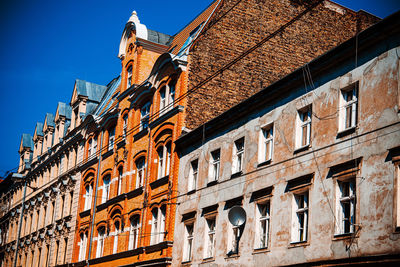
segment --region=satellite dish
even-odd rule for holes
[[[235,226],[240,226],[244,224],[246,220],[246,213],[244,209],[240,206],[235,206],[231,208],[228,213],[228,218],[231,224]]]

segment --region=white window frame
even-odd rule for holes
[[[190,166],[189,176],[188,183],[188,192],[195,190],[196,190],[197,179],[198,175],[198,168],[199,164],[198,163],[198,159],[194,159],[196,160],[191,161]]]
[[[157,149],[158,159],[158,173],[157,178],[159,179],[168,175],[169,175],[170,164],[171,158],[171,142],[168,142],[165,146],[161,146]]]
[[[304,191],[300,193],[293,193],[292,202],[292,220],[291,243],[305,242],[307,241],[308,231],[309,196],[309,191]]]
[[[147,129],[149,125],[150,107],[150,102],[147,102],[141,107],[140,112],[140,122],[141,120],[140,127],[140,131],[143,130]]]
[[[104,226],[103,226],[99,228],[98,233],[97,243],[96,258],[99,258],[103,256],[104,244],[106,236],[106,230]]]
[[[220,163],[221,153],[221,149],[215,149],[217,150],[213,150],[210,154],[210,159],[209,178],[209,182],[218,181],[218,180],[220,177]]]
[[[296,128],[296,148],[298,149],[309,146],[310,144],[311,135],[312,117],[312,106],[310,105],[306,107],[297,111],[296,122],[297,127]]]
[[[123,172],[123,168],[122,166],[117,170],[118,172],[118,181],[117,194],[120,195],[122,190],[122,184]]]
[[[126,138],[127,133],[128,121],[128,114],[125,114],[123,117],[123,138]]]
[[[103,190],[102,199],[102,203],[104,203],[109,200],[110,195],[110,191],[111,177],[110,175],[105,175],[103,178]],[[107,181],[109,182],[106,182]]]
[[[140,219],[139,215],[133,215],[130,220],[129,237],[128,250],[136,249],[138,247],[139,237],[140,223]]]
[[[132,72],[133,68],[132,65],[130,65],[127,70],[127,88],[131,87],[132,83]]]
[[[164,205],[159,208],[153,208],[152,211],[151,232],[150,245],[153,245],[164,241],[165,222],[166,212],[166,206]]]
[[[205,228],[204,253],[204,257],[205,259],[209,258],[213,258],[215,254],[216,238],[216,216],[208,216],[206,217],[205,218]]]
[[[339,132],[345,131],[352,128],[356,127],[357,123],[358,109],[358,83],[354,83],[346,88],[340,90],[340,97],[339,104],[340,102],[339,113]]]
[[[114,233],[113,250],[113,254],[116,254],[118,251],[118,240],[119,234],[121,231],[121,226],[119,221],[118,221],[114,223],[115,229]]]
[[[255,249],[269,248],[268,247],[270,235],[270,227],[271,209],[270,200],[266,200],[264,201],[260,201],[256,203],[256,219],[255,221],[256,225],[255,230],[256,228],[255,235],[256,235],[255,242]],[[265,214],[262,213],[265,211]]]
[[[115,126],[111,128],[109,132],[108,148],[109,152],[111,150],[113,150],[115,138]]]
[[[261,128],[260,132],[259,145],[259,152],[258,156],[259,160],[259,163],[268,162],[272,160],[274,143],[274,127],[273,123],[271,123]]]
[[[354,233],[355,229],[354,227],[356,218],[356,179],[354,178],[343,180],[336,180],[336,218],[337,218],[335,235],[339,235],[348,234]]]
[[[194,245],[193,241],[194,233],[194,222],[189,222],[184,224],[185,234],[184,244],[183,253],[183,260],[184,262],[188,262],[192,260],[193,245]]]
[[[82,261],[86,259],[86,251],[87,241],[88,235],[87,237],[87,232],[80,234],[79,251],[79,261]]]
[[[136,177],[136,183],[135,188],[137,188],[142,187],[145,175],[146,166],[146,162],[144,157],[141,157],[135,161],[137,174]]]
[[[166,112],[172,109],[174,105],[175,97],[176,80],[172,80],[167,84],[163,85],[160,90],[160,116]],[[163,91],[163,96],[162,94]]]
[[[244,151],[245,141],[244,137],[242,137],[234,142],[233,152],[232,167],[232,174],[242,172],[243,168],[244,156]]]

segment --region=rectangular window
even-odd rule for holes
[[[192,223],[187,223],[189,224],[185,224],[185,239],[183,260],[186,261],[191,261],[192,257],[193,240],[193,236],[194,224]]]
[[[259,203],[257,204],[256,215],[256,225],[256,248],[264,248],[268,247],[269,234],[270,216],[270,203],[268,200],[267,202]]]
[[[127,72],[127,88],[131,87],[132,83],[132,66],[129,66]]]
[[[237,173],[242,171],[243,167],[243,163],[244,147],[244,137],[235,141],[234,146],[233,156],[232,165],[233,168],[232,173]]]
[[[128,248],[129,250],[136,249],[138,246],[138,242],[140,223],[139,216],[137,215],[135,215],[131,218],[130,223],[131,223],[129,233],[129,239]]]
[[[87,235],[87,231],[86,233],[82,233],[80,234],[79,251],[79,261],[82,261],[86,259],[86,252],[87,240],[88,236]]]
[[[140,119],[141,121],[140,130],[143,130],[148,128],[149,121],[150,107],[150,102],[147,102],[141,109],[141,115]]]
[[[112,127],[109,132],[109,143],[108,150],[112,150],[114,146],[115,136],[115,127]]]
[[[98,258],[103,256],[104,243],[105,237],[105,229],[106,228],[102,227],[98,230],[98,237],[97,244],[96,257]]]
[[[210,175],[209,182],[216,181],[219,179],[220,173],[220,149],[218,149],[211,152],[211,159],[210,164],[211,162],[210,171]]]
[[[113,254],[117,253],[118,251],[118,239],[120,231],[120,229],[119,222],[115,222],[115,230],[114,235],[113,250]]]
[[[271,124],[261,129],[260,133],[259,150],[259,163],[261,163],[269,161],[272,159],[273,147],[273,135],[274,137],[273,128],[273,124]]]
[[[158,208],[154,208],[152,211],[152,215],[151,230],[150,245],[156,244],[158,239],[158,226]]]
[[[197,178],[198,174],[198,160],[196,159],[197,160],[193,160],[190,165],[190,169],[188,183],[188,192],[192,191],[196,189]]]
[[[122,190],[122,182],[123,170],[121,166],[118,170],[118,183],[117,194],[120,195]]]
[[[293,194],[293,201],[292,210],[293,208],[292,217],[292,243],[307,241],[308,221],[308,191],[298,194]]]
[[[344,131],[348,129],[356,126],[357,122],[357,117],[358,95],[358,82],[346,88],[341,90],[340,93],[340,97],[339,120],[339,131]]]
[[[214,257],[215,244],[216,240],[215,236],[216,224],[216,217],[210,217],[206,218],[206,227],[205,246],[205,253],[204,257],[206,258],[210,258]]]
[[[353,178],[348,180],[342,181],[337,180],[336,187],[336,204],[337,220],[336,233],[337,235],[344,234],[354,233],[355,215],[356,206],[355,199],[356,191],[355,178]]]
[[[166,105],[166,88],[165,86],[160,89],[160,109],[161,113],[163,112]]]
[[[312,113],[311,106],[307,106],[309,107],[303,108],[304,109],[298,111],[297,116],[297,121],[296,140],[296,148],[301,148],[310,145],[311,127]]]
[[[85,196],[84,194],[85,201],[84,210],[87,210],[91,208],[92,194],[93,188],[91,184],[85,187]]]
[[[142,157],[136,161],[137,174],[136,183],[136,188],[138,188],[142,186],[143,184],[145,172],[145,159]]]
[[[110,177],[108,174],[107,176],[103,178],[103,190],[102,203],[104,203],[109,200],[110,192]]]

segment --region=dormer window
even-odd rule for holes
[[[131,87],[132,83],[132,66],[129,66],[127,70],[127,88]]]
[[[148,128],[149,121],[150,107],[150,102],[147,102],[144,106],[143,105],[141,109],[141,113],[140,122],[141,120],[140,130],[143,130]]]

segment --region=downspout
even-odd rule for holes
[[[20,240],[20,236],[22,228],[22,221],[24,209],[24,205],[26,194],[27,180],[25,176],[24,186],[24,190],[23,197],[21,205],[21,212],[20,217],[18,230],[17,241],[15,253],[14,260],[14,265],[12,266],[16,267],[17,264],[18,252]]]
[[[91,229],[90,236],[89,249],[88,258],[86,261],[88,267],[89,265],[89,261],[91,258],[92,243],[93,239],[94,223],[95,216],[96,210],[98,188],[98,184],[100,173],[101,162],[102,156],[103,143],[103,139],[104,131],[102,131],[100,142],[100,149],[98,159],[98,166],[97,171],[96,184],[94,188],[95,192],[95,197],[93,207],[92,220],[92,224]]]

